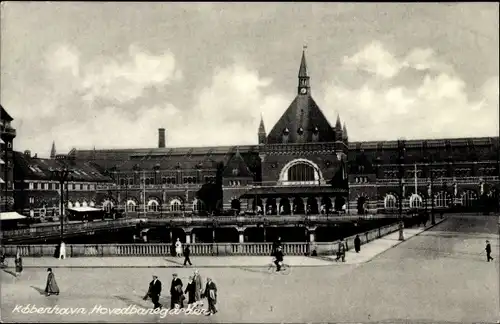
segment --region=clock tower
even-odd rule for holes
[[[301,95],[306,95],[310,94],[310,86],[309,82],[310,82],[308,74],[306,61],[305,56],[305,51],[307,47],[308,46],[304,46],[303,49],[302,57],[298,75],[298,94]]]

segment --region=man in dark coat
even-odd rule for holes
[[[360,240],[359,235],[356,235],[355,240],[354,238],[354,242],[355,252],[358,253],[360,252],[361,241]]]
[[[217,288],[215,284],[211,279],[212,278],[207,278],[207,281],[204,293],[204,295],[207,299],[208,303],[208,312],[207,316],[217,313],[216,305],[217,301]]]
[[[487,239],[486,242],[486,246],[485,250],[487,255],[487,262],[490,262],[490,259],[492,262],[493,258],[491,256],[491,246],[489,241]]]
[[[280,271],[281,269],[282,264],[284,259],[284,254],[283,254],[281,246],[279,246],[275,252],[274,255],[275,259],[274,262],[276,266],[277,270],[275,271]]]
[[[171,284],[170,292],[171,296],[171,304],[170,309],[174,309],[176,304],[178,304],[180,308],[183,308],[183,297],[184,297],[182,288],[183,284],[180,278],[179,279],[176,273],[175,274],[174,272],[173,277]]]
[[[150,297],[154,305],[154,309],[161,308],[162,306],[159,302],[159,300],[162,288],[162,284],[161,283],[156,275],[153,275],[153,280],[150,282],[148,291],[146,295],[145,295],[143,299],[145,300],[149,297]]]
[[[273,242],[271,255],[272,255],[273,257],[276,252],[278,248],[282,246],[281,237],[277,237],[279,238],[274,242]]]
[[[190,249],[189,245],[186,245],[184,252],[185,259],[184,262],[184,266],[186,266],[188,262],[191,267],[192,264],[190,260]]]

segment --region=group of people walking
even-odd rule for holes
[[[202,307],[203,303],[202,299],[207,298],[208,305],[207,316],[217,313],[216,302],[217,304],[217,287],[211,278],[207,278],[207,282],[203,288],[203,282],[198,270],[195,270],[193,275],[189,277],[188,282],[185,289],[183,289],[183,283],[176,272],[173,274],[170,288],[170,294],[171,300],[170,307],[171,309],[180,308],[184,308],[184,303],[186,299],[185,293],[187,295],[187,305],[194,307]],[[157,275],[153,275],[153,280],[150,282],[148,290],[143,299],[146,300],[150,297],[153,303],[154,309],[160,308],[164,307],[159,301],[162,290],[162,284]]]

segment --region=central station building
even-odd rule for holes
[[[268,215],[311,214],[347,209],[352,213],[397,212],[400,201],[404,210],[428,208],[446,209],[459,207],[471,210],[477,209],[482,197],[497,197],[499,190],[499,137],[369,142],[349,142],[347,129],[338,116],[333,127],[313,99],[305,55],[303,51],[298,74],[297,94],[276,124],[270,129],[261,121],[256,132],[256,145],[170,148],[166,146],[165,129],[159,129],[157,147],[141,149],[102,149],[84,150],[74,149],[65,157],[74,164],[91,168],[92,179],[81,179],[92,182],[92,190],[82,196],[86,203],[106,209],[121,208],[132,214],[140,213],[155,217],[168,217],[172,215],[203,214],[206,205],[197,195],[203,184],[220,181],[222,185],[221,203],[224,211],[231,213],[255,212]],[[17,164],[27,166],[23,172],[21,182],[30,182],[32,169],[42,169],[52,162],[31,158],[27,160],[25,154],[17,154],[22,163]],[[31,208],[46,208],[38,203],[37,194],[27,184],[22,194],[33,203]],[[83,205],[77,196],[69,194],[69,206]],[[36,182],[45,181],[38,175]]]

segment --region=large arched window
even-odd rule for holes
[[[137,210],[137,205],[135,201],[133,200],[128,200],[126,203],[126,210],[129,212],[136,212]]]
[[[448,207],[449,203],[448,202],[448,195],[446,192],[442,191],[440,192],[438,192],[435,196],[435,207],[441,208],[446,207]]]
[[[462,199],[462,206],[468,207],[472,207],[475,203],[477,200],[477,195],[474,191],[470,190],[465,190],[467,191],[464,191],[461,197]]]
[[[148,201],[147,206],[149,212],[157,212],[159,209],[159,205],[158,201],[152,199]]]
[[[387,194],[384,199],[384,208],[387,209],[393,209],[397,208],[397,199],[395,195],[391,194]]]
[[[178,199],[172,199],[170,203],[170,207],[172,212],[177,212],[181,210],[181,206],[182,204],[180,200]]]
[[[314,181],[315,179],[315,170],[312,166],[305,163],[300,163],[292,166],[288,169],[288,181],[296,181],[300,182],[305,181]]]
[[[414,209],[418,208],[422,208],[423,202],[423,200],[421,196],[417,194],[414,194],[410,196],[410,208]]]

